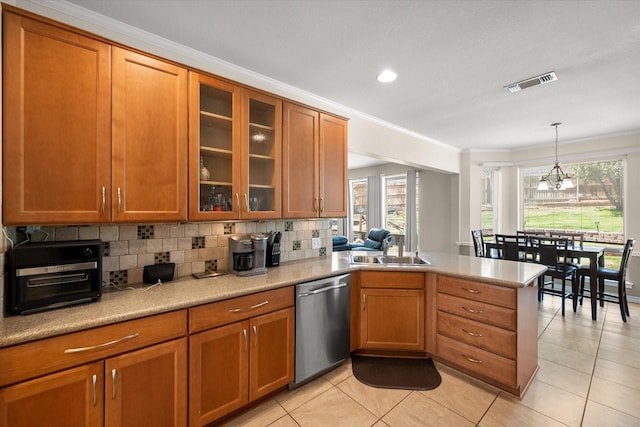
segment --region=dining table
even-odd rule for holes
[[[579,259],[585,258],[589,259],[589,272],[590,296],[592,320],[597,320],[597,302],[598,274],[597,276],[598,267],[604,267],[604,255],[605,247],[582,245],[568,245],[567,257]],[[494,241],[485,241],[485,252],[490,258],[492,254],[499,253],[500,249],[499,245]],[[522,251],[526,252],[527,248],[523,246]]]

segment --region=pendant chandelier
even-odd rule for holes
[[[565,173],[560,166],[558,158],[558,126],[562,124],[560,122],[551,124],[555,129],[556,136],[555,139],[555,162],[552,168],[545,176],[541,177],[537,190],[540,191],[546,191],[550,189],[561,190],[569,189],[574,187],[572,180],[569,174]]]

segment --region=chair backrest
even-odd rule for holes
[[[634,245],[635,243],[635,239],[628,239],[625,245],[621,261],[618,275],[619,279],[623,285],[626,279],[626,272],[632,251],[633,252]]]
[[[567,239],[571,247],[583,249],[584,237],[584,233],[568,232],[549,232],[550,237],[563,238]]]
[[[478,257],[485,257],[485,249],[483,237],[481,229],[471,230],[472,239],[474,244],[475,255]]]
[[[544,231],[531,231],[521,230],[517,230],[516,233],[516,235],[527,236],[546,236],[546,232]]]
[[[496,234],[496,242],[499,246],[500,250],[500,257],[505,260],[522,261],[526,260],[527,237],[522,235],[510,235]]]
[[[530,236],[529,240],[533,249],[538,255],[538,263],[548,266],[566,266],[568,250],[568,240],[563,238]]]

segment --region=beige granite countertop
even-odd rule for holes
[[[429,271],[464,278],[478,280],[500,286],[519,287],[535,284],[535,280],[545,269],[541,265],[483,258],[435,253],[420,253],[421,257],[429,261],[432,265],[422,266],[392,266],[350,264],[350,252],[338,252],[326,257],[284,263],[277,267],[269,268],[267,274],[245,277],[239,277],[229,274],[217,277],[201,279],[183,278],[151,288],[139,286],[134,290],[106,290],[99,302],[86,304],[33,314],[0,318],[0,348],[35,340],[189,307],[313,280],[357,270]]]

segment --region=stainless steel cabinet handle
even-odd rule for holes
[[[103,213],[104,215],[106,204],[106,189],[103,185],[101,191],[102,200],[101,209],[101,213]]]
[[[247,193],[245,193],[244,196],[245,202],[245,206],[246,212],[248,212],[250,211],[249,206],[249,202]]]
[[[462,306],[463,307],[461,308],[470,313],[478,314],[482,313],[482,310],[471,309],[466,307]]]
[[[108,342],[88,347],[72,348],[64,350],[64,353],[67,354],[77,353],[87,351],[101,348],[113,345],[138,337],[139,333],[136,332],[130,335]]]
[[[94,374],[92,377],[92,381],[93,397],[93,405],[94,407],[97,406],[97,375]]]
[[[363,294],[363,311],[367,311],[366,310],[367,301],[366,294]]]
[[[324,199],[322,196],[320,199],[320,213],[324,212]]]
[[[470,293],[476,294],[480,294],[482,292],[474,289],[462,288],[464,290]]]
[[[267,305],[269,302],[269,300],[266,300],[262,302],[254,305],[247,308],[237,308],[228,310],[229,313],[234,313],[246,311],[251,310]]]
[[[468,331],[467,330],[463,328],[462,331],[471,336],[478,337],[480,337],[484,336],[482,334]]]
[[[117,189],[118,207],[118,213],[122,212],[121,211],[121,189],[119,186]]]
[[[245,353],[248,349],[247,334],[247,330],[245,329],[243,329],[243,332],[244,348]]]
[[[254,348],[257,347],[257,339],[258,335],[257,328],[254,324],[253,328],[253,332],[254,338],[253,343],[254,341],[253,346]]]
[[[318,197],[315,197],[314,200],[314,211],[319,211],[319,201]]]
[[[112,400],[115,400],[116,398],[116,377],[117,373],[116,369],[112,369],[112,373],[111,371],[112,377]]]
[[[238,213],[240,210],[240,205],[239,194],[237,193],[235,193],[236,198],[236,202]]]
[[[469,356],[464,355],[461,355],[469,361],[473,363],[484,363],[481,360],[473,358]]]

